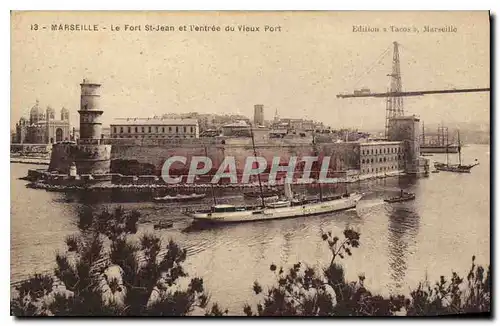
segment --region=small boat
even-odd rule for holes
[[[155,197],[152,199],[156,202],[180,202],[196,200],[200,200],[206,197],[206,194],[202,194],[192,193],[193,194],[186,195],[178,194],[174,196],[171,196],[167,195],[163,197]]]
[[[248,192],[244,192],[243,194],[244,198],[252,199],[256,198],[255,199],[261,198],[261,193],[257,191],[252,191]],[[267,191],[263,191],[262,196],[265,198],[278,196],[280,195],[280,191],[276,190],[265,190]]]
[[[165,229],[172,228],[173,226],[173,222],[160,222],[155,224],[154,225],[154,229]]]
[[[384,199],[384,202],[391,203],[408,201],[416,199],[415,198],[415,194],[411,193],[404,192],[402,189],[401,192],[400,196],[396,197],[388,198],[389,199]]]
[[[432,173],[438,173],[441,171],[437,170],[433,170],[433,171],[430,172]]]

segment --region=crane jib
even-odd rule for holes
[[[418,91],[394,92],[375,93],[353,94],[338,94],[336,98],[348,98],[369,97],[398,97],[415,96],[419,96],[433,94],[461,93],[478,92],[489,92],[491,88],[470,88],[468,89],[460,89],[440,90]]]

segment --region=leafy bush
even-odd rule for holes
[[[474,259],[466,282],[454,272],[449,283],[443,276],[432,288],[428,282],[421,282],[416,290],[412,291],[409,298],[402,295],[385,297],[372,293],[365,287],[363,275],[359,275],[358,280],[353,282],[346,281],[344,270],[338,261],[352,255],[352,250],[360,246],[360,234],[352,229],[345,229],[343,241],[329,232],[322,235],[322,240],[326,242],[332,255],[330,263],[321,271],[305,266],[299,262],[286,272],[274,264],[270,265],[270,269],[275,275],[277,283],[265,291],[257,281],[253,285],[254,292],[261,300],[254,309],[248,304],[244,306],[243,311],[248,316],[383,316],[404,315],[421,316],[465,313],[477,313],[490,312],[491,282],[491,276],[489,266],[486,274],[483,267],[474,265]]]
[[[90,218],[88,212],[82,215],[79,225],[83,232],[77,236],[71,236],[66,239],[68,250],[66,254],[56,256],[57,267],[54,272],[54,277],[46,275],[37,275],[17,286],[17,296],[11,300],[11,315],[18,316],[55,315],[60,316],[176,316],[191,314],[197,308],[201,308],[201,313],[206,308],[209,300],[201,278],[192,278],[186,288],[182,289],[178,284],[180,280],[188,276],[181,265],[186,260],[186,250],[181,249],[173,240],[163,247],[160,239],[152,235],[143,235],[138,243],[131,242],[127,236],[136,233],[139,213],[134,211],[127,213],[120,208],[111,212],[105,211],[98,215]],[[215,304],[209,310],[205,311],[205,315],[222,315],[228,313]],[[110,242],[109,250],[105,250],[105,241]]]

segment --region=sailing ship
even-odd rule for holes
[[[264,199],[262,185],[260,175],[258,175],[259,186],[261,197],[261,206],[238,206],[225,204],[221,205],[214,204],[210,209],[188,213],[194,220],[199,222],[220,223],[231,223],[290,218],[322,214],[355,208],[362,197],[362,194],[356,193],[347,193],[331,197],[323,198],[321,183],[318,183],[319,187],[319,199],[308,199],[304,197],[301,198],[292,192],[291,186],[290,182],[285,182],[284,186],[285,190],[285,194],[283,198],[271,203],[266,203]],[[252,131],[251,134],[255,158],[256,156],[255,143]]]
[[[445,139],[447,139],[447,135],[448,131],[447,127],[439,126],[437,132],[437,141],[430,141],[426,142],[424,122],[422,122],[422,131],[420,149],[422,156],[431,156],[436,153],[458,153],[460,144],[445,144]]]
[[[459,173],[470,173],[470,170],[475,166],[479,164],[476,159],[474,164],[465,165],[463,163],[462,165],[461,146],[462,148],[460,141],[460,133],[458,130],[458,140],[459,144],[458,148],[459,160],[459,164],[449,164],[449,161],[448,152],[446,152],[446,163],[435,162],[434,165],[435,169],[439,171],[443,171]]]

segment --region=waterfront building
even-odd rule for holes
[[[420,121],[416,116],[412,115],[413,116],[403,116],[393,117],[389,119],[387,139],[391,141],[399,141],[403,143],[405,155],[405,171],[410,174],[419,175],[428,173],[428,160],[420,157],[420,126],[419,128]]]
[[[360,174],[367,174],[386,173],[404,170],[405,166],[405,157],[404,144],[400,141],[378,141],[374,142],[360,142]]]
[[[22,116],[16,126],[15,136],[13,140],[14,143],[25,144],[50,144],[70,139],[70,132],[69,111],[64,108],[61,109],[60,114],[60,120],[56,119],[55,110],[49,106],[44,113],[40,106],[38,99],[35,104],[31,109],[29,119]]]
[[[197,119],[179,119],[157,118],[128,118],[126,119],[118,119],[110,125],[110,138],[125,138],[146,139],[199,138],[199,125]]]

